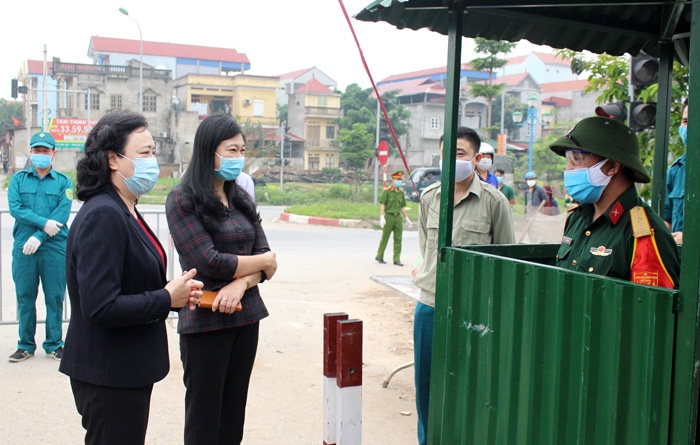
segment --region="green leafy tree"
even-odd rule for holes
[[[598,104],[629,100],[628,88],[629,84],[629,58],[625,56],[611,56],[607,54],[589,56],[570,50],[566,49],[556,52],[562,57],[570,58],[572,71],[578,74],[589,72],[589,84],[584,90],[584,94],[591,92],[600,92],[601,94],[597,100]],[[678,134],[678,129],[682,116],[683,107],[682,102],[688,95],[688,67],[682,65],[674,60],[673,69],[671,126],[669,151],[676,157],[680,156],[685,150]],[[654,131],[645,130],[638,134],[641,158],[650,175],[652,174],[655,139]],[[646,87],[640,87],[635,92],[636,99],[646,102],[656,102],[658,98],[658,84],[653,84]],[[651,188],[650,184],[645,184],[640,191],[640,195],[646,198],[650,198]]]
[[[19,127],[14,125],[12,118],[13,116],[20,121],[24,126],[24,108],[22,102],[8,101],[4,99],[0,99],[0,134],[4,135],[6,130],[11,130]]]
[[[377,112],[377,100],[371,97],[373,88],[362,89],[356,84],[350,84],[341,95],[340,101],[344,116],[336,121],[341,129],[351,130],[354,124],[359,123],[364,124],[368,133],[376,136]],[[385,92],[381,95],[391,123],[398,138],[408,134],[410,127],[409,119],[411,115],[409,110],[398,101],[399,90]],[[396,146],[393,140],[389,140],[390,153],[396,154]]]
[[[505,108],[504,112],[505,116],[504,123],[504,129],[506,134],[513,134],[517,133],[519,128],[512,118],[512,114],[515,112],[519,112],[526,116],[527,116],[527,110],[528,106],[512,96],[505,94]],[[498,127],[500,131],[501,107],[502,96],[497,96],[493,102],[493,115],[494,123],[498,123]]]
[[[488,102],[487,115],[487,130],[490,134],[496,128],[492,128],[492,106],[494,98],[500,96],[503,89],[506,85],[505,83],[493,84],[493,77],[494,71],[501,68],[508,62],[504,59],[499,57],[499,53],[508,54],[515,48],[516,44],[506,41],[497,41],[480,38],[475,38],[475,52],[478,54],[484,54],[485,56],[471,60],[469,63],[474,70],[479,71],[488,71],[489,77],[486,84],[475,83],[471,84],[471,92],[476,97],[482,97],[486,98]]]
[[[340,130],[336,142],[338,143],[341,159],[345,160],[348,169],[355,172],[355,177],[353,191],[359,191],[359,178],[358,171],[366,167],[368,158],[373,155],[375,138],[373,134],[369,133],[366,126],[361,123],[355,123],[350,130],[344,128]]]

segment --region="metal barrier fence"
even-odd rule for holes
[[[16,305],[16,296],[11,266],[12,262],[12,248],[13,244],[12,231],[14,220],[9,213],[9,209],[0,209],[0,325],[18,324]],[[170,238],[164,211],[160,205],[161,209],[138,209],[165,249],[168,261],[166,276],[167,280],[171,280],[175,275],[177,267],[179,272],[179,266],[176,253]],[[36,303],[38,313],[45,310],[42,288],[39,284],[38,295]],[[70,320],[70,310],[67,292],[64,302],[64,323]],[[71,216],[68,223],[69,228],[79,208],[74,208],[71,212]],[[37,319],[37,323],[45,323],[45,319]],[[106,237],[105,242],[109,243],[110,239]],[[171,313],[171,317],[177,316]]]

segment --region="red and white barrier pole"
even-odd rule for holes
[[[356,445],[361,444],[362,436],[362,356],[363,326],[361,320],[338,320],[337,325],[338,336],[337,355],[337,384],[336,439],[338,445]]]
[[[347,313],[324,314],[324,412],[323,445],[356,445],[361,444],[362,432],[362,345],[363,337],[361,320],[348,320]]]
[[[323,418],[324,422],[323,431],[323,445],[336,445],[336,397],[337,385],[336,381],[337,363],[337,324],[339,320],[347,320],[349,316],[345,313],[330,313],[324,315],[324,349],[323,353],[324,357],[323,370],[324,375],[323,382],[323,393],[324,397]]]

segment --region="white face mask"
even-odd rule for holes
[[[460,182],[470,177],[473,172],[473,166],[471,161],[456,160],[455,171],[455,182]],[[439,161],[439,166],[442,172],[442,158]]]
[[[479,170],[483,171],[487,171],[492,165],[492,160],[489,158],[483,157],[479,163],[478,166]]]
[[[536,183],[536,180],[532,179],[531,180],[527,180],[527,185],[530,187],[534,187]]]

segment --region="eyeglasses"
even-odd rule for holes
[[[565,151],[565,155],[568,161],[574,166],[586,166],[594,164],[598,159],[598,155],[582,150],[578,149],[568,149]]]

